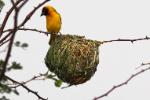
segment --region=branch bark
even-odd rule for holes
[[[2,25],[0,29],[0,39],[3,33],[3,31],[8,20],[12,12],[16,7],[16,6],[22,2],[24,0],[17,0],[17,1],[9,10],[5,16],[4,21],[3,19]]]
[[[137,41],[150,40],[150,37],[146,36],[144,38],[140,38],[132,39],[122,39],[118,38],[120,39],[108,40],[104,41],[100,41],[100,44],[103,44],[113,42],[129,42],[133,43]]]
[[[13,7],[9,10],[5,17],[3,22],[2,25],[0,32],[0,37],[2,36],[4,28],[10,15],[15,8],[14,23],[14,28],[4,37],[0,40],[0,45],[2,45],[7,42],[9,42],[8,50],[3,64],[2,67],[2,69],[0,75],[0,82],[4,76],[6,71],[6,67],[10,57],[12,49],[13,42],[15,37],[15,35],[19,28],[25,25],[27,22],[32,16],[38,8],[39,8],[47,2],[51,0],[45,0],[33,9],[26,17],[19,26],[18,23],[18,15],[19,11],[24,5],[25,4],[26,4],[28,0],[25,0],[18,8],[17,5],[18,4],[22,1],[24,0],[20,0],[16,1],[16,3],[12,0]],[[10,35],[10,39],[6,39],[9,37]],[[4,41],[6,40],[11,40],[9,41]]]
[[[19,85],[25,89],[29,92],[30,92],[36,96],[37,96],[39,100],[48,100],[48,98],[44,98],[38,94],[38,92],[32,90],[23,84],[5,75],[6,78],[14,83],[18,84]]]

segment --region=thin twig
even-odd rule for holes
[[[22,10],[20,9],[30,0],[25,0],[23,3],[18,6],[18,10]]]
[[[49,33],[41,30],[29,28],[19,28],[18,30],[28,31],[32,31],[42,33],[47,34]]]
[[[14,41],[15,35],[17,31],[17,17],[15,16],[18,16],[17,11],[14,16],[14,27],[13,31],[12,31],[8,34],[11,34],[11,38],[10,39],[7,53],[3,64],[2,65],[2,69],[0,75],[0,80],[2,80],[4,76],[6,71],[6,67],[10,57],[13,43]],[[14,8],[17,9],[17,4],[16,6],[13,0],[11,0]],[[16,10],[15,9],[15,11],[16,11]]]
[[[26,24],[26,23],[32,16],[38,8],[39,8],[47,2],[51,0],[46,0],[44,1],[37,6],[28,14],[27,14],[25,18],[19,26],[18,24],[17,30],[18,30],[23,26]],[[0,44],[1,43],[11,35],[11,34],[8,33],[7,35],[0,40]],[[9,29],[7,30],[6,30],[2,33],[6,32],[13,31],[13,29]],[[44,33],[48,34],[45,32],[44,32]],[[41,30],[41,32],[42,32],[42,31]]]
[[[6,14],[1,26],[0,33],[0,39],[3,33],[3,31],[8,20],[8,19],[12,12],[19,3],[23,1],[24,0],[18,0],[9,10]]]
[[[47,2],[51,0],[46,0],[44,1],[37,6],[35,7],[34,8],[25,18],[23,21],[18,27],[19,28],[23,26],[24,26],[24,25],[32,16],[38,8],[39,8]]]
[[[10,41],[11,38],[8,39],[4,41],[0,44],[0,47]]]
[[[0,44],[1,43],[5,40],[10,36],[11,36],[11,38],[9,42],[9,46],[8,49],[4,62],[2,66],[2,69],[0,75],[0,81],[2,79],[5,74],[6,70],[6,67],[9,60],[12,48],[13,43],[15,36],[15,35],[19,28],[25,25],[26,23],[32,16],[38,8],[39,8],[44,4],[49,1],[51,0],[46,0],[44,1],[34,8],[26,17],[19,26],[18,24],[17,26],[17,23],[18,19],[17,21],[18,12],[17,11],[19,10],[14,10],[16,11],[16,13],[14,17],[14,29],[7,34],[4,38],[0,40]],[[1,28],[2,28],[0,31],[1,32],[0,36],[0,38],[3,32],[3,30],[5,26],[10,14],[11,14],[12,11],[10,9],[10,11],[8,15],[7,14],[4,20],[7,20],[5,21],[4,21]],[[15,4],[12,0],[13,8],[12,10],[15,9],[16,8],[17,9],[17,2],[20,1],[24,1],[22,0],[18,0]]]
[[[11,36],[13,29],[9,32],[9,33],[0,40],[0,44],[4,42],[7,38]]]
[[[146,71],[150,70],[150,67],[146,67],[148,68],[143,69],[136,73],[131,75],[127,80],[119,84],[114,86],[106,92],[103,94],[99,96],[94,98],[93,100],[97,100],[109,95],[109,94],[118,88],[124,85],[127,85],[132,79],[141,74],[145,72]],[[142,66],[146,65],[150,65],[149,62],[148,64],[145,64]]]
[[[113,42],[124,41],[134,43],[132,42],[145,40],[150,40],[150,37],[146,36],[144,38],[140,38],[132,39],[122,39],[118,38],[120,39],[108,40],[104,41],[100,41],[100,44],[108,43]]]
[[[9,44],[8,49],[4,62],[2,66],[2,68],[0,76],[0,80],[3,79],[4,76],[6,71],[6,67],[10,57],[12,49],[12,47],[14,40],[17,30],[18,20],[18,12],[19,14],[18,10],[19,11],[16,4],[18,1],[16,1],[16,3],[12,0],[11,1],[11,2],[15,10],[14,21],[14,26],[13,30],[9,33],[11,35],[10,39],[7,40],[9,40]],[[1,46],[4,42],[5,44],[7,41],[3,42],[2,42]],[[21,1],[23,0],[19,0]]]
[[[31,28],[27,28],[23,27],[24,28],[18,28],[18,30],[26,31],[30,31],[42,33],[47,34],[45,35],[50,34],[48,32],[37,29],[33,28],[35,29]],[[3,31],[4,33],[7,32],[14,30],[12,29],[8,29]]]
[[[13,43],[15,36],[15,35],[17,31],[15,28],[14,31],[10,32],[12,35],[10,39],[8,49],[4,62],[2,66],[2,68],[0,76],[0,81],[2,79],[6,71],[6,67],[10,57]]]
[[[37,80],[43,80],[47,79],[47,77],[48,73],[46,72],[47,73],[36,75],[38,76],[34,76],[30,79],[26,81],[20,83],[23,84],[24,84],[24,85],[32,81]],[[16,88],[20,86],[20,84],[17,85],[10,88]],[[45,77],[41,79],[38,79],[42,77]]]
[[[23,84],[5,75],[6,78],[14,83],[18,84],[28,91],[29,92],[30,92],[36,96],[39,98],[37,99],[44,100],[48,100],[48,98],[46,99],[39,95],[38,92],[32,90]]]
[[[39,32],[39,33],[43,33],[47,35],[50,33],[41,30],[38,30],[38,29],[32,29],[32,28],[20,28],[18,29],[18,32],[20,29],[21,31],[33,31],[33,32]],[[0,46],[4,45],[5,43],[10,42],[6,40],[11,34],[7,34],[2,40],[0,40]],[[12,31],[13,29],[8,29],[3,31],[5,33],[5,32],[9,32]],[[9,39],[8,39],[9,40]],[[5,41],[6,40],[6,41]]]
[[[146,65],[150,65],[149,61],[148,63],[143,63],[139,66],[134,69],[137,69],[141,68],[141,67]]]

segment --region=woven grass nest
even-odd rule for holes
[[[50,47],[45,58],[45,63],[49,70],[57,75],[58,78],[67,83],[71,85],[76,85],[84,83],[91,78],[94,74],[97,68],[97,66],[99,62],[99,52],[98,47],[99,49],[100,42],[86,39],[82,36],[70,35],[58,35],[55,41]]]

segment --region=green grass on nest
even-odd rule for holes
[[[57,75],[62,81],[67,83],[71,85],[75,85],[83,83],[90,79],[94,74],[97,68],[97,66],[99,62],[99,50],[98,50],[100,43],[96,41],[92,40],[85,39],[83,36],[71,35],[58,35],[55,41],[50,47],[45,58],[45,63],[49,70]]]

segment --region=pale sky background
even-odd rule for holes
[[[148,36],[150,36],[150,0],[53,0],[48,3],[55,7],[62,17],[62,27],[61,32],[64,34],[70,34],[85,35],[88,39],[101,40],[107,40],[121,38],[138,38]],[[65,89],[56,88],[52,80],[40,81],[34,81],[27,84],[27,86],[33,90],[38,91],[41,96],[47,98],[47,97],[51,100],[92,100],[96,96],[98,96],[104,93],[114,85],[116,85],[124,81],[134,73],[141,69],[136,70],[135,68],[139,66],[143,62],[150,62],[150,41],[139,41],[132,44],[129,42],[118,42],[108,43],[100,46],[100,62],[98,66],[95,74],[90,80],[83,84],[77,86],[73,86]],[[19,31],[16,37],[16,40],[29,43],[29,46],[25,51],[20,48],[13,48],[12,56],[11,61],[17,60],[19,62],[24,66],[22,71],[14,71],[10,73],[7,73],[9,76],[19,81],[24,81],[29,79],[35,75],[46,72],[47,69],[44,63],[44,58],[46,54],[49,47],[48,43],[49,37],[39,33],[27,31]],[[102,100],[150,100],[150,72],[148,71],[142,74],[130,81],[128,85],[117,89],[113,92],[107,97],[102,98]],[[35,28],[41,30],[46,31],[45,24],[45,17],[40,17],[41,9],[41,7],[34,15],[30,21],[24,27]],[[19,88],[20,96],[12,95],[7,96],[12,100],[37,100],[37,97],[31,93],[28,93],[25,89]],[[22,11],[20,16],[20,20],[35,6],[43,0],[31,0],[25,7]],[[6,12],[11,5],[9,2],[11,0],[4,0],[6,4],[0,16],[0,23]],[[13,26],[11,19],[7,27]],[[64,83],[63,86],[67,86]]]

